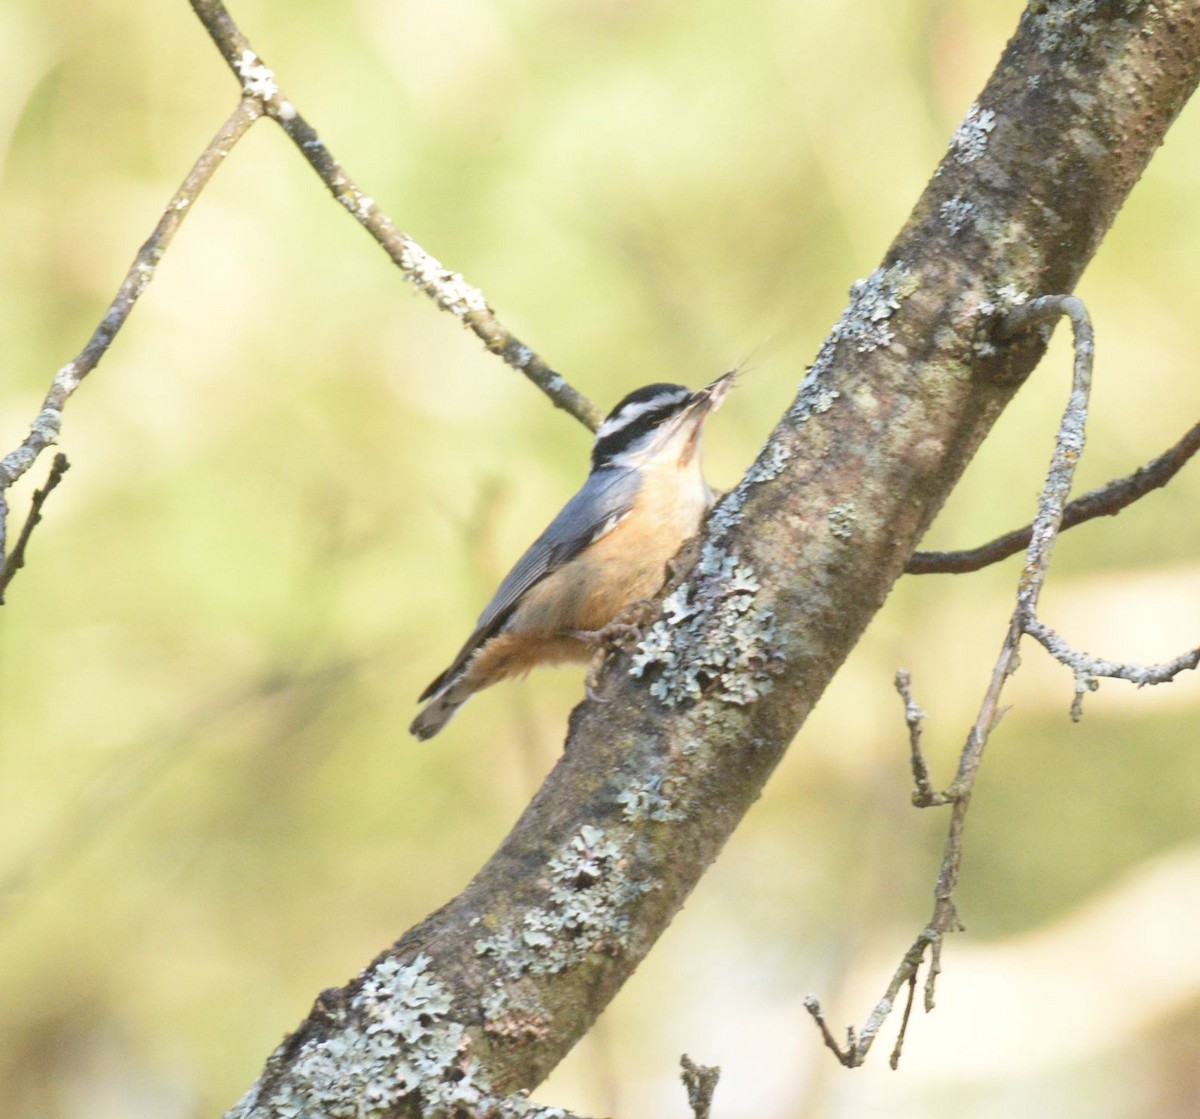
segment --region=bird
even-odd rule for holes
[[[596,430],[587,480],[506,575],[455,658],[422,692],[417,702],[425,703],[408,729],[420,741],[436,735],[470,696],[506,678],[520,676],[541,663],[587,662],[594,654],[606,630],[631,607],[652,597],[665,583],[667,565],[687,539],[696,534],[715,497],[701,470],[701,438],[706,419],[721,405],[738,373],[737,367],[697,391],[672,383],[655,383],[638,388],[621,399]]]

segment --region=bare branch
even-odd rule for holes
[[[917,973],[914,968],[907,981],[907,993],[899,1030],[889,1060],[889,1066],[894,1070],[898,1068],[915,998],[917,979]]]
[[[278,121],[334,195],[366,227],[408,278],[441,306],[463,320],[493,353],[524,373],[555,403],[595,431],[602,417],[598,409],[499,323],[480,292],[445,268],[405,234],[347,176],[314,131],[280,93],[272,72],[262,65],[219,2],[192,0],[192,6],[242,83],[243,95],[236,109],[201,154],[134,259],[106,313],[81,352],[57,372],[30,431],[19,446],[0,459],[0,555],[2,559],[7,508],[3,494],[60,435],[64,404],[101,360],[154,275],[160,260],[201,191],[238,141],[264,112]]]
[[[26,548],[32,532],[41,519],[41,510],[49,494],[55,489],[70,466],[67,457],[59,452],[55,456],[45,485],[34,492],[29,513],[12,552],[5,557],[2,535],[0,538],[0,605],[5,604],[5,594],[17,571],[24,565]],[[6,510],[0,505],[0,527],[4,522]]]
[[[442,309],[456,316],[484,342],[486,348],[531,380],[555,404],[595,432],[603,417],[599,409],[502,324],[479,289],[469,284],[460,274],[449,270],[401,230],[349,176],[318,134],[279,88],[273,71],[266,67],[219,0],[190,0],[191,6],[242,86],[245,95],[257,98],[268,115],[279,124],[335,198],[365,228],[409,281],[419,288]]]
[[[953,896],[960,874],[966,816],[985,747],[1002,714],[999,697],[1008,678],[1014,670],[1022,631],[1019,619],[1022,601],[1037,599],[1071,479],[1063,476],[1064,457],[1081,452],[1093,347],[1090,326],[1082,302],[1074,297],[1048,297],[1032,301],[1002,320],[996,335],[1006,341],[1026,326],[1043,324],[1047,318],[1068,313],[1075,331],[1075,377],[1034,526],[1025,571],[1019,587],[1016,607],[976,718],[963,747],[954,781],[943,793],[934,793],[920,746],[920,726],[923,714],[912,698],[909,675],[902,670],[896,673],[895,685],[904,702],[915,785],[912,801],[916,807],[952,805],[948,835],[936,884],[934,915],[904,956],[857,1040],[852,1028],[848,1031],[849,1043],[844,1050],[831,1043],[831,1035],[818,1013],[819,1005],[814,997],[808,1007],[816,1020],[826,1044],[844,1065],[852,1068],[864,1062],[879,1028],[890,1014],[902,986],[910,986],[900,1030],[891,1058],[892,1068],[898,1064],[910,1016],[911,999],[919,971],[928,950],[931,959],[925,982],[924,1005],[927,1012],[934,1008],[943,934],[961,929]]]
[[[1182,672],[1196,669],[1200,664],[1200,647],[1185,652],[1167,662],[1146,666],[1124,662],[1115,662],[1097,658],[1074,648],[1054,630],[1032,614],[1022,620],[1022,630],[1039,642],[1055,659],[1073,671],[1075,678],[1075,696],[1071,708],[1071,718],[1077,722],[1082,716],[1082,704],[1085,694],[1097,690],[1099,678],[1123,679],[1140,687],[1170,682]]]
[[[1141,686],[1171,682],[1180,672],[1195,669],[1200,662],[1200,648],[1188,651],[1163,664],[1148,666],[1099,659],[1077,650],[1037,618],[1037,602],[1046,577],[1050,554],[1064,518],[1067,496],[1084,447],[1084,434],[1091,383],[1091,366],[1094,348],[1092,332],[1085,306],[1073,296],[1051,296],[1035,300],[1010,312],[1001,323],[1000,333],[1008,338],[1031,327],[1044,326],[1063,314],[1071,321],[1075,339],[1075,368],[1071,395],[1060,426],[1053,459],[1034,522],[1013,623],[1040,642],[1055,659],[1072,669],[1076,679],[1075,696],[1071,710],[1073,720],[1081,718],[1083,696],[1096,688],[1099,677],[1124,679]]]
[[[819,999],[814,995],[805,996],[804,1005],[816,1023],[825,1044],[845,1068],[860,1067],[865,1061],[880,1030],[893,1010],[900,990],[908,984],[910,990],[900,1032],[893,1048],[892,1061],[898,1061],[909,1019],[908,1008],[922,962],[931,946],[940,943],[941,931],[931,927],[924,930],[905,955],[892,977],[884,994],[878,1001],[859,1033],[852,1026],[847,1028],[847,1041],[844,1047],[838,1044],[825,1020]]]
[[[1115,515],[1154,490],[1165,486],[1200,449],[1200,423],[1196,423],[1173,447],[1127,476],[1116,479],[1069,502],[1063,510],[1061,532],[1098,517]],[[961,551],[915,552],[906,566],[905,574],[960,573],[974,572],[1026,549],[1033,529],[1031,523],[975,548]]]
[[[0,460],[0,491],[9,487],[28,470],[41,452],[57,440],[61,427],[63,406],[85,377],[96,367],[154,275],[157,265],[198,195],[236,143],[260,115],[257,102],[243,99],[201,154],[160,218],[154,230],[139,250],[108,310],[81,352],[58,371],[29,434],[20,446]]]
[[[920,747],[924,712],[917,704],[912,696],[910,675],[905,669],[898,669],[894,679],[894,685],[904,702],[906,723],[909,733],[911,764],[915,787],[913,803],[920,807],[948,803],[940,794],[934,791],[929,776],[928,767]]]

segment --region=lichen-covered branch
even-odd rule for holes
[[[1172,447],[1128,476],[1116,479],[1069,502],[1064,509],[1061,527],[1063,531],[1101,516],[1114,516],[1144,496],[1166,485],[1200,449],[1200,423],[1196,423]],[[1029,524],[972,549],[934,552],[919,551],[913,554],[905,568],[905,574],[964,573],[974,572],[1024,550],[1029,544],[1033,526]]]
[[[488,350],[525,375],[558,406],[595,432],[603,417],[599,409],[500,322],[481,291],[434,258],[405,233],[399,231],[385,212],[353,181],[316,132],[279,88],[274,72],[263,63],[220,0],[189,0],[190,4],[242,86],[245,95],[258,99],[264,110],[282,128],[338,202],[365,228],[407,278],[444,310],[456,316],[483,341]]]
[[[1045,347],[1037,332],[1001,340],[995,325],[1025,292],[1070,291],[1165,131],[1200,79],[1200,1],[1088,5],[1043,0],[1026,11],[994,74],[955,134],[935,176],[878,269],[859,285],[789,408],[743,481],[722,499],[665,590],[661,613],[635,648],[613,656],[571,721],[564,755],[509,836],[463,893],[405,935],[344,989],[327,992],[268,1062],[238,1116],[449,1114],[459,1105],[449,1097],[465,1075],[491,1100],[510,1100],[539,1083],[585,1031],[654,943],[752,803],[824,689],[882,602],[961,472]],[[935,900],[951,921],[956,861],[945,865]],[[985,705],[972,736],[987,735],[998,710]],[[954,803],[951,828],[960,833],[965,794]],[[1002,682],[1012,664],[1003,652],[994,671]],[[936,963],[940,933],[928,937]],[[414,1014],[413,999],[435,1013]]]

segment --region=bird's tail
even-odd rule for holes
[[[424,707],[420,710],[410,726],[410,733],[420,740],[426,740],[437,734],[452,717],[457,710],[476,689],[461,678],[434,693]]]

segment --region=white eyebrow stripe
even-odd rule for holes
[[[599,440],[620,431],[648,412],[659,410],[666,406],[680,403],[692,394],[686,389],[669,394],[661,394],[649,400],[626,406],[616,415],[605,420],[597,431],[595,438]]]

